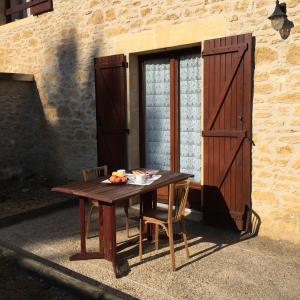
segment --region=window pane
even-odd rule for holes
[[[144,63],[144,70],[145,103],[145,166],[148,168],[170,170],[170,74],[169,59],[157,59],[155,60],[149,60]]]
[[[180,140],[180,172],[182,172],[194,174],[194,181],[200,182],[201,166],[200,162],[201,158],[201,112],[200,93],[201,91],[200,54],[198,55],[189,55],[180,57],[180,100],[179,108],[180,122],[180,132],[179,136]]]

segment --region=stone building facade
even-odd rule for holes
[[[276,239],[282,239],[300,243],[300,156],[300,5],[298,0],[286,0],[289,18],[295,25],[288,40],[282,40],[278,32],[274,31],[267,17],[274,11],[275,1],[265,0],[114,0],[107,1],[92,0],[54,0],[54,11],[36,17],[32,16],[18,21],[0,26],[0,72],[25,73],[34,75],[36,84],[45,118],[55,137],[51,142],[57,158],[56,168],[62,176],[71,179],[78,178],[83,167],[96,165],[96,140],[95,97],[93,59],[100,56],[125,53],[129,62],[128,77],[128,116],[131,133],[128,138],[130,150],[129,165],[133,167],[138,165],[138,145],[136,141],[138,132],[137,101],[138,88],[137,83],[137,54],[157,49],[179,47],[183,45],[200,45],[202,40],[251,32],[256,37],[253,109],[253,137],[254,143],[252,157],[252,195],[253,207],[260,217],[262,222],[260,234]],[[4,18],[0,15],[0,22],[4,23]]]

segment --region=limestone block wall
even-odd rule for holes
[[[289,19],[295,23],[290,37],[285,41],[273,30],[267,17],[273,12],[275,1],[262,0],[143,0],[79,1],[54,0],[54,11],[35,17],[31,17],[0,27],[0,72],[14,72],[34,74],[47,124],[56,135],[55,149],[61,159],[61,168],[69,179],[79,178],[82,167],[96,164],[96,144],[95,103],[93,58],[97,56],[124,53],[129,56],[128,82],[128,119],[129,127],[134,129],[129,137],[129,146],[133,153],[129,160],[132,166],[139,163],[137,157],[138,149],[138,118],[136,113],[137,101],[137,84],[136,59],[138,54],[162,48],[171,48],[199,44],[206,39],[244,33],[252,32],[256,39],[255,68],[253,106],[253,170],[252,193],[253,207],[262,219],[261,234],[274,238],[291,240],[300,244],[300,210],[298,192],[300,188],[300,162],[298,156],[300,146],[300,94],[299,89],[300,25],[300,5],[298,0],[286,0]]]

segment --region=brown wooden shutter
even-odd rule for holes
[[[204,142],[204,184],[203,188],[204,206],[204,219],[209,223],[224,226],[230,226],[242,231],[245,227],[246,215],[251,203],[251,176],[252,98],[252,34],[247,34],[204,41],[203,53],[204,63],[204,128],[203,132]]]
[[[38,15],[43,13],[48,12],[53,10],[53,1],[51,0],[31,0],[29,4],[30,8],[30,13],[33,15]]]
[[[95,75],[96,97],[97,136],[98,154],[98,165],[108,164],[109,172],[122,168],[127,168],[127,135],[129,131],[127,128],[127,95],[126,72],[127,63],[125,55],[121,54],[119,55],[115,55],[97,58],[95,60]]]

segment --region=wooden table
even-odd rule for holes
[[[162,177],[147,186],[141,186],[128,184],[120,185],[105,184],[101,182],[104,178],[86,182],[77,182],[57,187],[51,189],[55,192],[60,192],[73,195],[78,196],[80,200],[79,204],[80,210],[80,226],[81,248],[80,252],[70,257],[70,260],[77,260],[98,259],[102,258],[112,262],[116,277],[118,277],[117,253],[133,243],[130,240],[119,245],[116,244],[116,224],[115,205],[129,198],[137,195],[141,195],[141,206],[144,211],[156,207],[157,199],[157,189],[162,187],[188,178],[194,176],[189,174],[161,171]],[[99,223],[99,252],[87,252],[86,248],[85,225],[85,202],[90,199],[99,201],[98,219]],[[151,232],[148,232],[148,237],[151,238]]]

